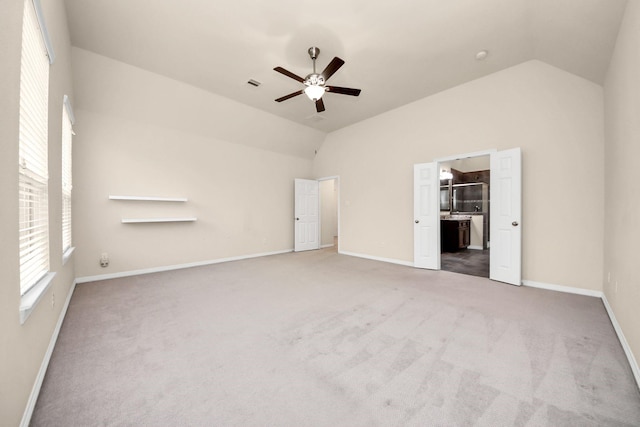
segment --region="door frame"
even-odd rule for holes
[[[478,157],[488,155],[490,158],[490,164],[492,157],[501,151],[497,149],[490,149],[486,150],[463,154],[457,155],[453,155],[434,159],[433,161],[436,165],[437,170],[440,171],[440,165],[442,162],[446,162],[468,158]],[[441,263],[441,253],[439,250],[437,253],[437,259],[438,269],[440,269]],[[493,216],[493,209],[494,204],[491,202],[489,209],[489,213],[492,218]],[[521,260],[522,254],[522,250],[520,244],[519,255]],[[519,282],[514,285],[522,285],[522,279],[520,276]],[[440,235],[440,224],[438,224],[438,228],[439,232],[436,234]],[[522,196],[522,189],[520,186],[520,199]],[[438,194],[438,198],[437,203],[439,203],[439,191]],[[490,264],[492,255],[490,253]],[[490,277],[491,279],[491,272]],[[521,236],[520,239],[521,242]]]
[[[449,161],[460,160],[467,158],[479,157],[487,155],[491,155],[492,153],[496,153],[500,150],[494,149],[485,150],[469,153],[457,155],[448,156],[434,159],[433,161],[437,163]]]
[[[491,149],[474,152],[437,158],[433,160],[436,164],[438,171],[440,170],[440,163],[447,162],[469,158],[487,156],[491,157],[491,154],[494,154],[498,152],[498,149]],[[437,255],[438,261],[438,266],[441,266],[441,251],[438,251]],[[492,203],[489,206],[489,214],[491,217],[491,209]],[[440,222],[437,227],[440,229]],[[439,234],[440,236],[441,230]],[[491,253],[489,256],[491,257]]]
[[[498,149],[491,149],[474,152],[437,158],[432,161],[436,163],[437,170],[440,171],[440,163],[447,162],[469,158],[487,156],[491,157],[491,154],[494,154],[498,152]],[[439,267],[438,270],[440,270],[441,262],[441,251],[437,251],[437,262]],[[438,222],[438,227],[439,231],[438,235],[441,235],[440,224]],[[489,214],[491,217],[491,203],[489,206]],[[439,203],[439,191],[438,193],[438,205]],[[489,256],[491,257],[491,253]]]
[[[336,219],[337,223],[338,243],[337,251],[340,252],[340,247],[341,243],[340,232],[341,225],[340,216],[340,175],[334,175],[316,179],[318,182],[323,181],[336,180],[336,213],[337,217]],[[319,245],[321,248],[322,234],[322,198],[319,193],[319,233]]]

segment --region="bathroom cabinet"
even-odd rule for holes
[[[447,252],[453,252],[458,250],[467,248],[470,243],[470,219],[441,219],[441,250]]]

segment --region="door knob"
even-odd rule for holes
[[[419,224],[419,220],[415,220],[416,225],[418,222]]]
[[[517,221],[513,221],[512,223],[512,227],[513,225],[514,227],[519,225]]]

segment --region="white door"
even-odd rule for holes
[[[439,201],[439,177],[437,163],[414,164],[414,266],[420,268],[440,270]]]
[[[490,279],[516,285],[521,285],[521,152],[519,148],[491,153],[490,166],[491,173],[490,184],[490,241],[491,245],[490,264]]]
[[[294,216],[295,220],[294,237],[294,252],[316,249],[319,249],[319,182],[315,180],[295,179],[294,187],[295,201]]]

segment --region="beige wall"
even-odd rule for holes
[[[602,87],[538,61],[531,61],[454,88],[329,134],[314,162],[315,176],[339,175],[341,179],[341,250],[409,262],[413,261],[413,164],[449,156],[491,149],[523,148],[523,279],[532,281],[601,291],[604,200],[603,145],[603,102]]]
[[[606,180],[604,258],[604,292],[610,304],[630,346],[637,359],[640,354],[640,311],[638,307],[640,300],[640,271],[638,267],[638,243],[640,239],[640,232],[635,219],[640,211],[640,181],[636,176],[637,166],[640,155],[640,84],[638,80],[640,73],[640,1],[629,1],[604,86],[605,102],[605,136],[606,140],[605,161]]]
[[[326,135],[178,82],[70,46],[62,0],[42,1],[58,60],[51,68],[50,101],[50,194],[51,270],[57,272],[53,285],[24,325],[18,324],[19,284],[17,217],[17,159],[20,44],[22,0],[4,0],[0,17],[0,73],[0,190],[4,200],[0,214],[0,410],[2,425],[18,425],[63,304],[76,276],[89,276],[290,249],[292,245],[293,179],[341,175],[341,247],[346,251],[405,261],[412,261],[413,222],[412,165],[441,157],[496,148],[523,147],[523,279],[594,290],[604,290],[635,354],[640,350],[640,320],[634,302],[640,300],[640,281],[634,264],[638,232],[632,217],[638,209],[639,184],[629,176],[640,153],[639,140],[640,3],[630,1],[604,89],[596,85],[538,61],[531,61],[438,94],[330,134],[314,160],[314,153]],[[70,261],[62,267],[60,216],[60,137],[63,94],[72,95],[70,58],[72,50],[77,123],[74,144],[74,244],[77,248]],[[119,222],[122,216],[158,216],[195,215],[199,220],[194,224],[124,225]],[[162,204],[107,201],[108,194],[175,196],[189,197],[187,204]],[[102,251],[110,253],[111,266],[104,270],[97,264]]]
[[[0,235],[2,239],[0,246],[0,424],[10,426],[19,424],[64,302],[72,286],[74,277],[74,255],[63,267],[62,262],[61,224],[61,132],[63,95],[68,94],[73,101],[71,82],[70,45],[63,2],[59,0],[42,1],[46,21],[56,55],[55,63],[50,67],[49,152],[49,195],[51,271],[58,273],[49,289],[23,326],[19,322],[19,270],[17,225],[18,221],[18,192],[17,177],[21,36],[22,13],[24,4],[22,0],[4,0],[0,17],[0,56],[2,60],[0,85],[0,191],[3,201],[0,210]]]
[[[78,253],[78,278],[287,250],[293,247],[293,179],[311,177],[311,159],[324,134],[190,86],[74,47],[73,63],[77,97],[74,178],[76,182],[74,208]],[[187,203],[168,203],[109,201],[108,195],[187,197]],[[194,216],[199,219],[195,223],[121,224],[121,218],[167,217]],[[108,268],[100,268],[99,261],[102,252],[108,252],[111,261]],[[272,152],[262,149],[272,142],[276,145]]]

